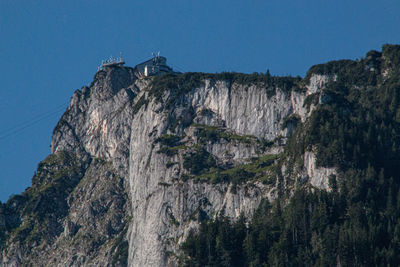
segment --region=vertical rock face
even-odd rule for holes
[[[131,107],[138,90],[134,83],[136,76],[131,68],[123,68],[115,67],[96,73],[93,83],[90,87],[83,87],[82,90],[77,90],[73,95],[69,106],[54,130],[51,145],[52,154],[63,150],[72,151],[82,158],[88,157],[98,157],[106,159],[112,159],[115,168],[119,171],[121,175],[126,176],[126,167],[129,156],[130,126],[130,122],[133,116]]]
[[[54,266],[169,266],[177,265],[179,255],[179,246],[191,229],[196,229],[201,221],[222,213],[234,219],[242,215],[250,217],[263,198],[274,199],[277,194],[277,183],[284,173],[276,165],[287,139],[296,127],[297,120],[305,121],[319,100],[315,96],[333,76],[312,75],[307,85],[302,86],[299,79],[289,78],[280,82],[260,81],[245,82],[216,75],[202,75],[193,78],[193,74],[172,75],[139,80],[131,68],[116,66],[97,73],[92,84],[75,92],[66,111],[55,128],[51,144],[52,154],[50,159],[44,161],[33,181],[32,187],[22,194],[9,200],[3,207],[8,211],[1,213],[0,226],[5,229],[0,266],[18,266],[26,264]],[[313,186],[327,188],[325,171],[315,167],[315,160],[310,153],[305,155],[305,168],[302,175],[308,175]],[[54,216],[44,200],[61,205],[62,212]],[[49,217],[43,230],[38,225],[44,222],[40,216]],[[49,199],[50,192],[65,192]],[[197,79],[190,87],[185,86],[185,82]],[[305,100],[317,99],[306,107]],[[180,79],[184,79],[174,83],[167,79]],[[39,212],[39,217],[32,216],[32,212]]]
[[[328,78],[322,75],[312,76],[310,85],[304,90],[284,90],[278,86],[251,83],[243,84],[222,79],[202,78],[200,83],[183,94],[177,96],[176,88],[153,88],[150,80],[137,80],[130,68],[118,68],[96,74],[95,80],[90,88],[85,87],[74,94],[68,109],[57,126],[52,141],[52,151],[72,151],[83,158],[99,157],[111,163],[117,172],[129,186],[126,190],[130,200],[132,219],[129,224],[129,266],[162,266],[175,263],[179,254],[179,245],[185,238],[191,229],[196,227],[202,216],[211,217],[221,212],[234,219],[242,214],[250,216],[263,197],[273,198],[276,194],[275,183],[265,184],[258,181],[233,187],[229,182],[221,183],[199,182],[194,174],[185,165],[185,157],[194,153],[199,146],[214,158],[218,164],[228,169],[248,162],[251,158],[280,153],[290,127],[284,129],[281,124],[294,113],[304,120],[309,112],[303,107],[304,98],[308,95],[319,91]],[[178,137],[180,146],[173,146],[168,149],[176,151],[162,152],[165,147],[159,140],[168,135]],[[200,140],[199,130],[209,126],[223,137],[218,136],[213,140]],[[262,148],[261,140],[272,142],[269,148]],[[154,95],[154,89],[163,90],[158,100]],[[183,178],[192,176],[195,178],[187,180]],[[167,105],[174,99],[173,105]]]
[[[189,230],[197,223],[193,221],[193,214],[200,211],[210,216],[224,210],[225,214],[233,218],[237,217],[242,213],[249,215],[256,208],[262,197],[273,195],[272,188],[259,183],[241,187],[235,194],[228,189],[229,184],[214,185],[209,183],[181,182],[182,175],[186,174],[181,153],[170,157],[158,152],[160,147],[156,140],[164,134],[174,130],[170,128],[170,118],[183,121],[191,115],[191,120],[222,128],[226,131],[231,131],[239,135],[245,135],[272,140],[281,135],[281,122],[294,111],[290,95],[279,90],[270,98],[264,89],[253,85],[248,87],[235,84],[231,85],[224,81],[216,81],[206,80],[202,86],[183,96],[173,110],[165,110],[162,103],[152,100],[136,114],[132,122],[132,130],[130,146],[131,155],[129,165],[129,177],[134,217],[132,224],[129,261],[132,266],[164,266],[169,262],[164,251],[171,251],[170,255],[177,253],[176,246],[187,235]],[[207,142],[205,148],[219,161],[229,162],[234,165],[262,154],[257,143],[244,145],[239,141],[221,143],[222,139],[215,142]],[[183,124],[177,126],[177,132],[181,132],[187,146],[199,143],[191,126],[187,127]],[[169,162],[175,162],[173,168],[167,166]],[[164,99],[169,98],[165,94]]]

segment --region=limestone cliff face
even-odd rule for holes
[[[54,130],[51,146],[53,157],[68,155],[71,168],[75,171],[73,179],[59,169],[66,164],[61,159],[45,163],[40,170],[49,174],[38,173],[29,192],[7,204],[8,213],[1,212],[7,234],[0,258],[1,266],[20,266],[25,264],[56,266],[173,266],[177,264],[179,256],[179,246],[191,229],[196,229],[201,221],[222,213],[234,219],[242,215],[249,217],[263,198],[273,199],[278,195],[277,186],[287,176],[284,165],[277,164],[287,139],[295,129],[298,120],[304,122],[321,100],[320,92],[333,76],[314,75],[306,82],[292,78],[281,82],[257,81],[244,82],[234,78],[215,75],[184,74],[153,78],[139,79],[131,68],[116,66],[97,73],[92,84],[75,92],[67,109]],[[40,195],[54,185],[50,178],[57,174],[63,182],[59,189],[68,184],[68,191],[50,200],[62,204],[63,212],[48,220],[49,224],[44,231],[36,226],[42,222],[40,218],[33,219],[26,207],[32,205],[34,212],[45,197]],[[327,176],[335,171],[316,167],[314,154],[307,152],[304,157],[304,168],[294,175],[300,179],[307,177],[313,186],[327,189]],[[48,241],[41,238],[53,228]],[[243,181],[243,169],[250,179]],[[305,100],[318,99],[307,106]],[[43,208],[41,212],[47,216],[49,212]],[[30,236],[36,229],[38,236]],[[3,214],[16,214],[12,218]],[[21,233],[26,233],[19,242]]]
[[[218,184],[200,183],[192,181],[182,182],[180,178],[186,173],[183,166],[182,155],[179,153],[170,157],[158,152],[161,147],[155,142],[161,135],[174,131],[170,127],[170,118],[218,127],[242,136],[250,136],[257,140],[261,139],[272,140],[286,134],[281,128],[283,121],[296,110],[302,110],[303,103],[294,99],[303,99],[303,95],[297,93],[285,92],[277,88],[275,94],[269,96],[264,88],[253,85],[230,84],[225,81],[217,81],[205,80],[203,85],[185,94],[173,110],[166,110],[162,103],[168,100],[168,92],[166,92],[161,103],[153,99],[137,113],[132,122],[132,130],[130,146],[129,179],[133,213],[135,214],[131,227],[129,262],[134,266],[165,266],[169,260],[164,251],[171,251],[170,256],[176,253],[177,245],[197,223],[193,222],[192,215],[200,210],[210,216],[222,211],[233,219],[243,213],[249,216],[263,197],[273,198],[276,193],[275,186],[267,186],[259,182],[241,186],[234,194],[229,188],[229,183]],[[217,140],[217,142],[206,142],[205,147],[218,161],[228,163],[234,166],[244,162],[252,157],[258,157],[266,153],[279,153],[282,149],[278,142],[264,152],[258,143],[243,143],[239,140]],[[193,124],[185,127],[183,122],[177,130],[184,138],[184,142],[190,146],[198,143]],[[170,162],[174,163],[173,167],[167,167]]]
[[[199,213],[211,217],[222,211],[233,219],[243,213],[250,216],[263,197],[275,198],[276,192],[275,184],[266,185],[258,181],[240,186],[233,192],[231,183],[222,183],[198,182],[193,179],[183,181],[182,177],[191,174],[184,166],[184,156],[194,151],[193,147],[200,144],[198,133],[200,126],[210,126],[223,132],[245,138],[219,138],[213,141],[207,140],[201,144],[222,166],[235,166],[245,163],[251,158],[270,153],[275,154],[282,152],[282,146],[291,129],[282,129],[282,122],[291,115],[298,114],[304,121],[308,113],[303,106],[304,99],[309,94],[317,92],[328,79],[323,75],[314,76],[305,91],[286,90],[276,87],[267,90],[263,84],[241,84],[230,81],[207,78],[202,79],[200,84],[179,97],[172,107],[167,105],[173,96],[173,90],[164,90],[158,100],[154,95],[151,80],[137,80],[129,69],[120,68],[98,73],[92,86],[76,92],[71,100],[71,104],[56,129],[52,141],[52,152],[71,150],[79,155],[93,157],[100,157],[110,162],[129,186],[126,190],[131,202],[132,219],[129,225],[129,265],[134,266],[162,266],[175,263],[180,241],[184,240],[190,229],[198,225]],[[183,147],[175,146],[176,153],[160,153],[163,145],[158,140],[167,134],[178,136]],[[260,139],[274,142],[268,149],[261,148]]]

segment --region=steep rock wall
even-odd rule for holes
[[[170,92],[166,89],[161,100],[151,97],[150,81],[132,79],[128,71],[119,71],[118,75],[112,72],[98,74],[92,87],[75,93],[67,112],[62,118],[67,122],[58,128],[52,140],[52,151],[81,148],[92,157],[102,157],[112,162],[114,166],[129,184],[128,193],[131,199],[133,219],[130,223],[129,263],[133,266],[163,266],[176,260],[179,243],[184,240],[190,229],[198,225],[198,212],[211,217],[222,211],[231,218],[237,218],[240,214],[251,215],[263,197],[274,198],[276,191],[273,186],[267,186],[259,182],[241,186],[233,194],[228,183],[216,184],[196,182],[192,180],[183,182],[181,178],[189,172],[183,167],[184,150],[172,156],[159,153],[160,145],[156,140],[166,134],[176,133],[183,137],[188,146],[195,145],[198,141],[191,124],[197,123],[214,126],[239,135],[274,141],[278,137],[287,135],[287,129],[282,129],[283,120],[295,112],[304,120],[309,113],[303,106],[305,96],[319,91],[328,78],[320,75],[313,77],[305,92],[285,91],[274,87],[275,92],[272,96],[260,85],[244,85],[221,80],[206,79],[200,86],[181,96],[172,109],[165,108]],[[218,140],[217,142],[208,142],[204,147],[219,161],[236,165],[263,154],[256,144],[248,144],[237,141]],[[126,82],[124,88],[114,89],[112,84],[123,84],[113,81],[120,78],[121,74],[126,75],[121,79]],[[277,141],[268,153],[277,153],[283,150]],[[134,108],[142,98],[147,100],[147,104]],[[171,129],[171,118],[179,122],[175,129]],[[168,166],[171,161],[175,163],[173,167]]]
[[[69,152],[81,162],[86,162],[80,182],[64,200],[67,204],[67,211],[57,220],[62,229],[53,235],[53,239],[44,245],[33,244],[34,249],[41,258],[28,254],[22,245],[11,241],[1,260],[3,266],[19,266],[24,263],[39,264],[44,258],[53,265],[88,266],[95,264],[106,266],[124,266],[127,259],[129,266],[175,266],[179,257],[179,246],[192,229],[196,229],[202,220],[216,216],[221,213],[234,219],[242,215],[250,217],[263,198],[275,199],[277,192],[276,186],[279,172],[272,174],[267,183],[253,178],[250,182],[212,181],[217,168],[230,170],[264,156],[282,153],[284,144],[295,128],[295,124],[286,123],[289,117],[297,116],[304,122],[313,109],[303,105],[307,96],[318,93],[330,78],[323,75],[313,75],[309,84],[300,90],[259,83],[243,83],[205,76],[201,81],[184,93],[174,93],[175,88],[153,88],[152,79],[138,79],[133,70],[125,67],[113,67],[97,73],[91,85],[75,92],[67,109],[54,130],[51,146],[53,155]],[[195,173],[187,163],[187,159],[199,152],[213,159],[215,166],[208,166],[207,172]],[[325,187],[324,177],[305,168],[306,172],[317,187]],[[168,148],[160,140],[171,136],[178,139],[177,143]],[[154,89],[162,90],[161,98],[155,96]]]

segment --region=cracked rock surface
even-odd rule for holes
[[[196,76],[185,74],[139,79],[132,68],[116,66],[96,73],[93,83],[75,92],[66,111],[54,129],[51,145],[52,154],[40,164],[29,189],[20,195],[13,197],[0,207],[0,226],[3,231],[0,266],[176,266],[179,255],[179,247],[192,229],[196,229],[202,220],[224,214],[233,220],[243,214],[249,218],[263,198],[275,199],[277,179],[285,170],[269,173],[268,165],[256,166],[264,158],[281,156],[284,144],[296,127],[288,118],[295,117],[304,122],[318,103],[307,107],[303,106],[306,98],[321,91],[326,83],[335,77],[314,74],[306,86],[299,88],[298,79],[292,78],[281,83],[241,82],[212,75]],[[326,175],[335,171],[315,167],[315,155],[308,151],[304,160],[307,167],[303,172],[315,187],[327,188]],[[244,182],[235,182],[221,178],[235,172],[238,166],[255,167],[254,178]],[[193,76],[197,79],[190,87],[184,86]],[[185,77],[174,83],[176,76]]]

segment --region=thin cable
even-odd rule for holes
[[[184,70],[180,68],[175,65],[170,65],[174,68],[172,69],[177,69],[179,71],[183,73],[186,72]]]
[[[63,110],[62,108],[58,108],[57,110],[53,111],[52,112],[45,115],[38,116],[34,119],[32,120],[28,123],[22,124],[18,124],[21,126],[15,127],[14,127],[6,131],[5,131],[1,134],[0,135],[0,140],[4,139],[12,135],[13,135],[17,134],[34,125],[42,121],[59,115]]]
[[[0,136],[3,135],[8,132],[25,125],[29,123],[31,123],[32,120],[35,120],[40,118],[49,114],[54,114],[52,113],[57,112],[60,110],[64,110],[62,109],[66,108],[67,104],[63,104],[63,105],[58,106],[51,110],[49,110],[40,114],[37,115],[30,119],[13,126],[8,128],[9,129],[2,130]]]
[[[53,113],[55,114],[49,114],[49,115],[38,120],[32,121],[32,123],[26,125],[15,130],[4,135],[0,136],[0,140],[6,139],[6,138],[11,136],[14,135],[19,134],[19,133],[24,131],[25,129],[30,127],[44,120],[52,117],[56,117],[56,115],[60,115],[57,113]]]

